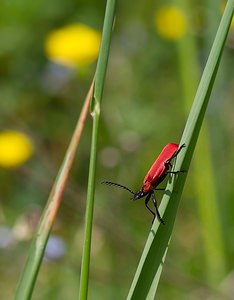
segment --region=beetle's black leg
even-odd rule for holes
[[[167,174],[173,174],[184,173],[187,171],[183,170],[178,170],[180,171],[168,171]]]
[[[183,148],[185,147],[185,144],[182,144],[178,149],[172,156],[172,157],[165,162],[165,164],[166,164],[171,167],[172,167],[171,160],[172,162],[172,159],[176,157],[182,149]]]
[[[149,199],[150,201],[151,193],[149,193],[146,198],[145,200],[145,204],[146,208],[153,214],[154,217],[153,218],[152,224],[155,218],[155,214],[148,205]]]
[[[156,199],[154,193],[152,193],[152,199],[154,206],[156,210],[156,214],[158,219],[160,222],[160,223],[165,224],[163,220],[160,215],[160,213],[159,213]],[[153,220],[154,222],[154,219]]]
[[[171,159],[172,159],[177,156],[182,149],[182,148],[186,147],[185,143],[183,144],[179,147],[179,148],[174,154]]]

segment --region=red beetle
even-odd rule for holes
[[[117,183],[106,181],[108,182],[102,182],[109,185],[113,185],[127,190],[134,195],[132,200],[137,200],[145,196],[147,196],[145,200],[145,205],[149,211],[153,214],[153,222],[157,214],[157,216],[160,222],[164,224],[164,222],[159,213],[156,199],[154,194],[154,190],[165,190],[163,189],[157,189],[157,187],[165,178],[169,174],[176,174],[180,172],[185,172],[183,171],[170,171],[172,167],[171,161],[177,156],[183,147],[185,147],[185,144],[179,147],[179,144],[169,143],[163,149],[144,178],[143,185],[139,192],[134,192],[125,186]],[[153,204],[156,210],[156,214],[148,205],[151,196],[152,198]]]

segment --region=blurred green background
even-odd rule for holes
[[[151,225],[151,216],[144,206],[144,200],[133,203],[125,191],[101,185],[102,181],[108,180],[121,183],[136,191],[140,189],[144,176],[160,151],[168,142],[179,142],[194,95],[221,17],[223,3],[219,1],[184,1],[173,1],[173,6],[183,10],[186,22],[182,36],[171,38],[162,34],[155,24],[155,13],[160,11],[166,1],[134,1],[119,1],[101,112],[92,252],[89,299],[125,299]],[[71,24],[79,22],[101,31],[106,1],[12,1],[2,0],[0,14],[0,132],[7,129],[24,132],[33,144],[34,150],[29,160],[15,168],[0,167],[0,299],[12,299],[27,256],[32,235],[67,147],[84,99],[95,72],[95,63],[80,67],[70,68],[54,63],[47,57],[44,49],[46,37],[52,30]],[[228,300],[228,290],[232,288],[234,260],[234,206],[233,202],[234,146],[233,132],[234,126],[233,110],[234,78],[233,58],[234,54],[234,28],[232,26],[206,117],[206,130],[203,138],[199,142],[200,151],[196,155],[196,166],[191,166],[179,210],[172,240],[158,291],[158,299],[197,299],[210,296]],[[33,299],[76,299],[78,293],[88,169],[91,128],[90,116],[86,124],[72,172],[37,281]],[[201,211],[201,204],[207,201],[199,193],[198,180],[205,190],[213,186],[212,202],[218,213],[212,223],[214,232],[208,233],[215,236],[218,223],[220,244],[219,265],[215,264],[216,244],[207,252],[204,229],[204,214],[214,209],[208,205],[205,213]],[[212,176],[207,177],[203,172],[207,167],[203,147],[207,148]],[[219,276],[213,277],[212,265]],[[217,286],[223,294],[216,293]],[[163,195],[157,192],[158,200]],[[215,259],[209,262],[209,255]]]

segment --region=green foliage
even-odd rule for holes
[[[178,41],[165,40],[154,28],[154,13],[165,3],[139,2],[124,1],[118,4],[107,75],[102,104],[102,115],[100,119],[97,162],[97,170],[89,292],[89,299],[125,299],[148,232],[151,225],[151,218],[142,201],[133,203],[126,192],[113,190],[100,184],[104,180],[116,181],[138,190],[145,174],[164,145],[169,142],[178,142],[185,123],[187,104],[185,110],[181,100],[185,93],[184,86],[181,82],[181,65],[188,66],[181,55],[178,63],[178,48],[187,49],[188,63],[191,44],[186,48]],[[52,30],[70,23],[83,22],[101,31],[104,12],[104,1],[56,1],[48,2],[36,0],[32,2],[4,1],[1,6],[0,44],[0,93],[1,129],[10,128],[25,131],[34,142],[35,154],[24,167],[13,170],[0,169],[0,209],[1,231],[0,284],[1,298],[8,300],[14,297],[17,284],[24,265],[31,239],[54,178],[64,155],[82,103],[77,103],[77,99],[84,99],[95,70],[94,64],[85,68],[70,69],[50,63],[44,53],[45,36]],[[167,258],[157,294],[160,299],[183,299],[215,296],[217,287],[221,296],[226,295],[230,285],[229,276],[234,262],[233,225],[234,202],[233,179],[233,111],[232,107],[233,89],[233,31],[232,27],[222,62],[206,117],[210,145],[208,151],[217,203],[219,233],[222,237],[220,245],[209,243],[210,247],[203,248],[206,231],[203,220],[208,218],[198,212],[194,178],[199,175],[204,165],[201,160],[197,168],[190,168]],[[66,246],[65,253],[58,258],[50,257],[47,250],[35,287],[34,299],[77,299],[82,248],[90,147],[91,122],[88,120],[74,166],[52,234],[63,240]],[[190,21],[190,34],[197,45],[195,66],[197,74],[201,73],[219,21],[213,23],[209,31],[208,12],[222,17],[217,5],[206,7],[206,2],[193,1],[185,14]],[[160,210],[165,210],[166,226],[157,232],[161,245],[167,241],[166,231],[172,227],[178,203],[176,197],[170,200],[171,209],[165,207],[168,199],[164,197]],[[214,289],[214,273],[210,267],[217,253],[217,248],[221,249],[221,265],[225,259],[226,263]],[[189,67],[187,73],[188,88],[195,90],[194,69]],[[209,236],[215,240],[217,233],[217,221],[209,223]],[[155,241],[148,257],[154,257],[157,250],[166,251]],[[208,212],[213,208],[203,198],[199,198]],[[210,178],[202,177],[203,187],[210,186]],[[163,194],[157,191],[157,199]],[[207,32],[212,34],[207,39]],[[221,280],[225,283],[220,287]],[[184,174],[179,179],[184,180]]]

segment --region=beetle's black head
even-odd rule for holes
[[[141,190],[137,192],[136,192],[133,197],[133,200],[137,200],[145,196],[147,193]]]

